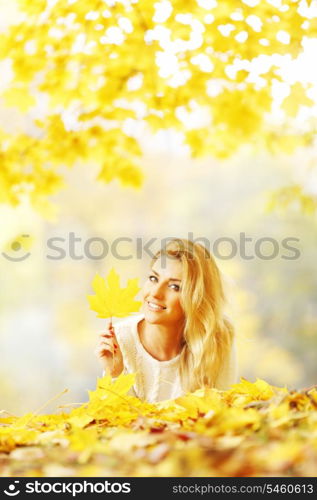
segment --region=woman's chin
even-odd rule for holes
[[[161,321],[160,312],[148,310],[148,309],[144,311],[144,313],[145,319],[150,323],[157,323]]]

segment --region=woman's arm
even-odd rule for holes
[[[104,373],[108,372],[112,377],[116,377],[122,372],[124,368],[122,355],[115,333],[113,326],[108,325],[107,330],[99,335],[99,339],[98,344],[95,350],[95,354],[101,362],[103,369]]]
[[[123,374],[136,373],[139,368],[137,365],[135,353],[136,353],[135,345],[135,341],[132,328],[133,329],[135,321],[134,318],[128,318],[116,324],[112,329],[113,334],[116,333],[113,339],[117,346],[117,348],[114,354],[120,353],[119,354],[122,365],[120,364],[121,370],[111,372],[112,381],[115,382],[120,375]],[[134,388],[138,386],[132,386],[127,394],[138,398],[138,396]],[[107,367],[103,365],[102,377],[107,374]]]

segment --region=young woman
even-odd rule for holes
[[[174,399],[190,391],[206,386],[224,390],[229,389],[231,384],[238,382],[237,371],[236,346],[233,326],[223,313],[225,299],[220,272],[215,261],[206,248],[199,244],[186,239],[173,239],[152,258],[150,273],[142,289],[142,312],[138,315],[121,321],[113,327],[109,325],[107,331],[99,335],[99,342],[94,354],[101,360],[104,375],[109,372],[112,377],[116,377],[121,373],[136,373],[136,380],[130,394],[151,402]]]

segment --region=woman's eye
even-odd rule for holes
[[[180,286],[175,284],[172,284],[171,287],[177,287],[173,290],[175,290],[179,291],[180,290]]]
[[[158,281],[158,278],[154,275],[149,275],[148,278],[150,281],[154,281],[154,282]],[[176,284],[171,284],[170,286],[171,288],[173,287],[177,287],[175,288],[173,289],[177,291],[181,290],[180,289],[180,286]]]

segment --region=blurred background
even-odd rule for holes
[[[93,170],[76,168],[66,173],[70,187],[54,197],[62,214],[55,223],[45,221],[25,206],[15,210],[1,208],[2,238],[8,240],[16,235],[28,234],[35,240],[30,249],[12,250],[6,254],[16,258],[31,254],[26,260],[15,262],[2,257],[0,261],[1,285],[1,369],[1,406],[8,411],[21,413],[33,410],[66,387],[71,391],[62,397],[60,403],[86,401],[88,389],[93,389],[102,371],[93,353],[97,336],[107,323],[90,310],[86,296],[93,293],[91,282],[96,272],[105,277],[113,265],[122,277],[122,287],[128,278],[139,277],[141,285],[148,270],[149,257],[143,249],[154,237],[156,241],[149,247],[151,252],[159,247],[161,239],[174,236],[204,238],[212,251],[215,244],[218,265],[224,275],[228,300],[228,312],[234,321],[238,340],[239,374],[249,380],[263,378],[273,385],[299,388],[316,382],[317,374],[315,358],[317,320],[316,303],[317,276],[315,271],[316,241],[316,220],[298,212],[296,206],[285,213],[264,213],[267,191],[285,181],[285,164],[290,158],[279,158],[242,156],[224,162],[191,160],[172,148],[173,138],[167,136],[158,141],[153,138],[146,141],[142,164],[147,176],[142,192],[123,190],[117,185],[106,186],[96,184]],[[132,259],[120,260],[112,255],[111,248],[117,238],[131,238],[131,243],[118,241],[118,254]],[[49,246],[49,238],[63,238],[54,242],[55,246],[64,250],[63,254]],[[245,253],[250,259],[243,258],[241,233],[246,236]],[[106,255],[107,245],[97,241],[87,244],[90,238],[104,239],[110,247]],[[274,238],[275,244],[266,241],[255,247],[260,238]],[[288,250],[283,241],[287,238],[296,238],[287,244],[295,250]],[[70,248],[74,248],[76,259],[70,257]],[[71,232],[78,240],[71,244]],[[46,411],[56,410],[54,405]]]
[[[146,178],[141,189],[122,188],[116,180],[109,184],[96,183],[98,168],[93,164],[77,164],[71,169],[61,168],[66,186],[50,198],[57,210],[45,218],[26,201],[15,207],[0,204],[1,235],[0,276],[1,287],[0,316],[0,391],[1,409],[19,415],[36,410],[67,387],[68,392],[44,407],[42,413],[61,411],[58,406],[85,402],[88,398],[87,390],[93,390],[102,370],[94,354],[98,335],[107,323],[88,308],[87,295],[94,293],[91,284],[96,272],[105,278],[113,265],[120,274],[124,287],[128,278],[140,277],[140,287],[148,272],[149,257],[144,249],[151,239],[156,239],[150,246],[151,251],[158,249],[163,238],[181,237],[199,240],[208,244],[223,274],[228,303],[228,314],[234,322],[238,341],[239,375],[251,381],[261,377],[272,385],[300,388],[317,383],[317,365],[316,361],[317,333],[316,212],[307,209],[295,198],[284,196],[276,202],[272,194],[289,185],[300,184],[309,187],[311,195],[317,195],[316,149],[314,145],[299,148],[292,154],[254,151],[246,146],[227,159],[193,158],[177,133],[169,129],[152,133],[140,128],[139,137],[143,155],[139,162]],[[9,108],[0,100],[0,123],[18,129],[23,121],[23,114]],[[132,257],[127,259],[117,258],[111,245],[116,242],[119,255]],[[305,64],[309,66],[313,63],[310,52]],[[130,241],[118,241],[117,238],[130,238]]]

